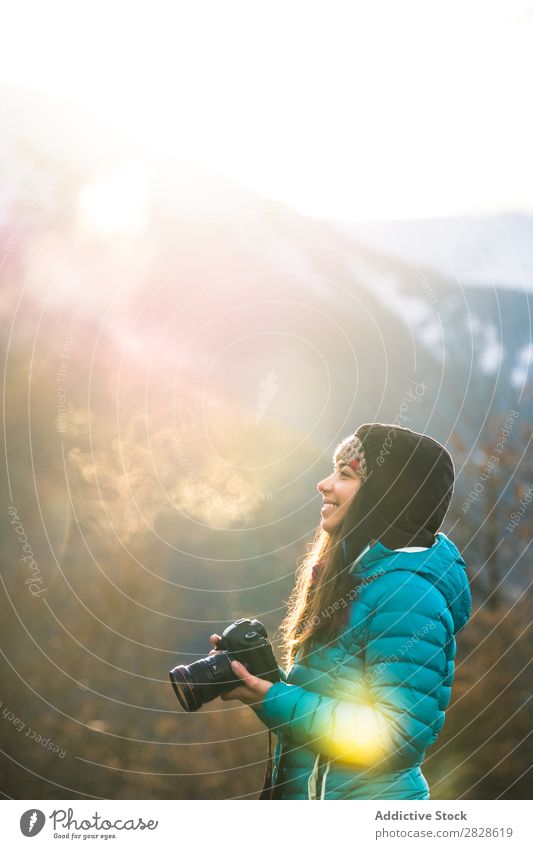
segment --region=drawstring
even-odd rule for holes
[[[318,754],[315,760],[314,765],[308,780],[308,800],[317,800],[317,784],[319,768],[320,754]],[[328,759],[324,770],[321,783],[320,800],[325,800],[326,783],[326,779],[330,769],[330,762]]]
[[[308,779],[308,799],[312,800],[316,799],[317,795],[317,782],[318,770],[319,766],[320,754],[318,754],[315,760],[314,766]]]
[[[325,799],[326,779],[328,773],[330,769],[330,762],[328,759],[323,775],[322,781],[321,794],[320,799],[323,800]]]

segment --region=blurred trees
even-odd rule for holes
[[[428,751],[424,771],[430,785],[432,799],[500,799],[530,799],[531,748],[529,743],[531,706],[530,668],[531,660],[531,599],[526,594],[513,603],[502,604],[497,610],[488,605],[474,608],[470,622],[458,636],[457,664],[451,704],[447,711],[445,725],[434,748]]]

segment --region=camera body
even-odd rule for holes
[[[169,676],[179,702],[186,711],[191,712],[198,710],[202,705],[235,688],[241,681],[232,671],[231,660],[238,660],[254,675],[274,683],[280,680],[279,669],[265,627],[256,619],[243,618],[236,621],[225,629],[217,646],[218,653],[194,662],[187,666],[180,665],[170,671]]]

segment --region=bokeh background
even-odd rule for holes
[[[0,729],[1,791],[5,798],[255,799],[264,778],[267,733],[250,708],[215,701],[190,716],[180,709],[168,682],[168,668],[206,655],[210,636],[241,616],[258,616],[275,640],[299,563],[321,518],[317,482],[330,473],[335,445],[364,421],[396,422],[426,432],[448,445],[457,469],[456,491],[443,529],[455,541],[468,565],[474,603],[472,620],[459,636],[454,696],[439,741],[427,754],[424,770],[434,799],[529,797],[531,542],[533,525],[532,386],[533,193],[527,88],[533,15],[529,3],[285,4],[171,4],[21,3],[6,17],[0,63],[0,340],[3,358],[2,580]]]

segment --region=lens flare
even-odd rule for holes
[[[148,177],[140,166],[134,163],[129,163],[108,177],[88,183],[81,188],[79,195],[79,209],[85,224],[100,235],[110,235],[124,232],[135,233],[139,232],[146,226],[146,209],[148,190]]]
[[[341,762],[370,767],[379,763],[387,754],[390,736],[387,721],[383,715],[371,705],[351,705],[343,702],[335,713],[335,723],[333,744],[334,758]]]

